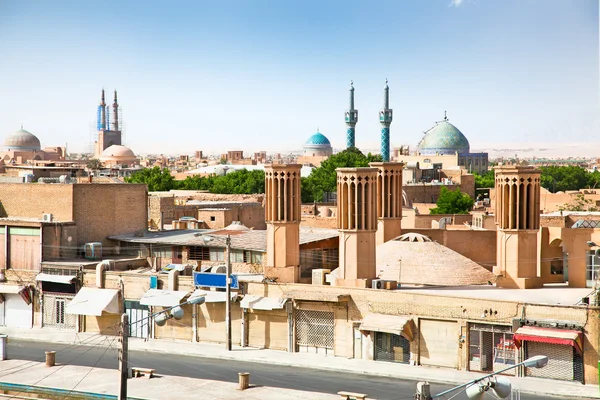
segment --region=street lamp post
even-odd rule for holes
[[[466,388],[466,395],[471,399],[476,400],[480,400],[489,389],[494,392],[498,398],[505,398],[509,396],[512,390],[510,381],[504,377],[500,377],[494,376],[507,371],[522,366],[530,368],[532,367],[541,368],[547,365],[548,361],[548,357],[543,355],[539,355],[530,358],[522,362],[484,376],[473,380],[461,385],[457,386],[433,396],[429,395],[429,385],[425,382],[419,382],[415,399],[420,400],[431,400],[439,398],[462,388]],[[486,379],[487,383],[481,383]]]
[[[157,325],[164,326],[167,320],[173,318],[179,320],[183,318],[184,312],[181,306],[188,304],[195,305],[201,305],[206,301],[204,296],[189,298],[188,301],[165,309],[152,314],[150,316],[131,322],[128,321],[128,315],[123,312],[121,319],[121,345],[119,357],[119,367],[120,375],[118,400],[127,400],[127,380],[129,375],[128,358],[128,347],[129,327],[142,321],[154,319]]]
[[[231,240],[230,235],[227,235],[226,240],[226,349],[231,352],[232,348],[231,321],[231,276],[232,272],[231,261]]]

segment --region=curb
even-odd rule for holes
[[[39,394],[47,396],[58,396],[62,397],[65,396],[75,397],[83,399],[112,400],[117,400],[117,395],[102,394],[91,392],[80,391],[39,386],[4,382],[0,382],[0,389],[4,391],[17,391],[20,393],[28,393]],[[143,400],[143,399],[131,397],[128,396],[128,400]],[[16,396],[15,394],[10,396]]]
[[[166,354],[176,354],[185,356],[234,361],[265,364],[274,364],[288,367],[349,373],[358,375],[389,378],[407,381],[426,381],[437,384],[450,384],[452,385],[464,383],[464,380],[441,378],[425,374],[418,376],[404,376],[396,373],[376,372],[369,371],[368,369],[360,371],[355,370],[346,366],[337,366],[333,367],[318,365],[310,365],[302,364],[291,361],[256,358],[250,359],[240,358],[233,355],[225,354],[202,354],[195,352],[176,350],[172,350],[143,347],[142,342],[129,342],[129,351],[139,351]],[[581,395],[565,393],[558,394],[555,392],[542,392],[529,389],[523,389],[519,388],[520,393],[540,396],[555,397],[574,399],[582,399]],[[14,338],[21,341],[26,341],[47,342],[70,345],[76,345],[81,344],[74,341],[61,340],[60,338],[22,338]],[[600,398],[598,393],[591,398]],[[84,337],[82,341],[88,339]],[[84,346],[89,343],[83,343]]]

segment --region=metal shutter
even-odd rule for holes
[[[538,377],[570,381],[577,380],[582,381],[583,372],[583,366],[581,362],[581,357],[574,357],[574,350],[573,346],[542,343],[528,341],[526,344],[526,358],[532,357],[538,355],[546,355],[548,358],[548,364],[542,368],[526,368],[526,376]]]
[[[430,320],[420,320],[419,327],[419,348],[420,364],[425,365],[439,366],[457,368],[459,331],[457,322]]]
[[[300,309],[296,311],[295,327],[296,331],[296,344],[299,351],[304,351],[328,354],[333,353],[334,343],[334,313],[332,312]]]

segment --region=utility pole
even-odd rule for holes
[[[128,315],[125,313],[123,313],[121,319],[121,347],[119,357],[119,369],[120,373],[119,390],[118,400],[127,400],[127,382],[129,373],[128,368],[128,332],[129,326]]]
[[[228,351],[232,350],[231,322],[231,294],[230,296],[231,288],[231,277],[232,271],[230,254],[231,256],[231,240],[230,235],[227,235],[226,240],[226,347]]]

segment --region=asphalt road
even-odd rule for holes
[[[239,372],[249,372],[252,384],[263,386],[277,387],[315,392],[336,393],[341,390],[366,393],[373,398],[381,400],[390,400],[413,399],[417,382],[413,381],[321,370],[207,358],[140,351],[130,351],[130,366],[146,367],[151,366],[157,370],[157,374],[171,375],[230,382],[237,382]],[[117,368],[117,342],[107,345],[93,347],[78,345],[74,346],[15,340],[11,339],[7,346],[7,354],[9,358],[43,362],[46,350],[56,350],[56,363],[113,369]],[[452,386],[432,384],[432,394],[440,393]],[[522,394],[521,400],[542,400],[548,397]],[[455,399],[466,399],[465,394],[455,397]],[[0,382],[5,374],[0,371]]]

